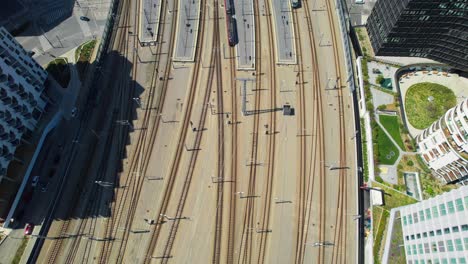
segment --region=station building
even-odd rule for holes
[[[468,261],[468,186],[462,186],[460,188],[417,203],[397,208],[400,212],[403,235],[404,246],[407,264],[444,264],[453,263],[466,264]]]
[[[427,58],[441,62],[464,71],[468,71],[468,21],[467,16],[468,2],[464,0],[378,0],[375,5],[367,21],[367,29],[373,50],[377,56],[406,56]]]
[[[466,99],[446,112],[447,113],[416,137],[419,151],[424,161],[435,173],[441,179],[447,183],[459,183],[463,185],[468,184],[468,99]]]
[[[22,47],[5,28],[0,27],[0,184],[4,185],[4,181],[12,181],[7,175],[7,169],[11,161],[15,159],[15,151],[18,145],[22,144],[24,134],[35,130],[36,126],[44,111],[47,99],[43,93],[45,82],[47,78],[47,73]],[[5,198],[0,196],[0,203],[5,202]]]

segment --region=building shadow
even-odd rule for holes
[[[36,225],[43,224],[37,238],[47,239],[47,234],[52,222],[76,219],[93,221],[101,217],[110,217],[115,192],[128,188],[117,184],[123,175],[123,169],[128,157],[127,146],[133,142],[131,134],[146,128],[138,128],[134,123],[143,113],[138,102],[133,98],[139,98],[145,89],[140,83],[133,81],[131,76],[133,64],[117,52],[111,52],[103,57],[101,65],[82,63],[87,73],[85,80],[92,78],[88,91],[83,84],[77,104],[79,110],[76,116],[65,117],[48,135],[22,192],[18,206],[13,215],[14,222],[9,227],[22,230],[27,222]],[[5,200],[11,205],[22,182],[20,177],[14,184],[8,183],[5,189],[9,188],[12,195]],[[12,161],[12,167],[25,169],[30,161]],[[8,210],[3,210],[1,217],[5,219]],[[38,183],[32,183],[34,176],[38,176]],[[78,138],[74,139],[74,134],[80,134]],[[38,243],[36,247],[41,247],[43,243]],[[67,65],[72,68],[78,65]]]
[[[78,2],[75,0],[38,0],[32,1],[11,0],[3,2],[0,14],[0,26],[4,26],[13,36],[38,36],[43,34],[54,28],[65,20],[72,16],[74,5]]]

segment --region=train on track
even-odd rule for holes
[[[236,22],[236,18],[234,17],[235,11],[234,7],[233,0],[224,0],[225,4],[226,19],[226,23],[228,36],[228,42],[230,46],[235,46],[238,42],[237,26]]]
[[[227,14],[226,18],[228,38],[228,42],[230,46],[235,46],[238,42],[237,25],[236,20],[232,15],[228,14]]]
[[[229,14],[234,15],[235,13],[233,2],[233,0],[225,0],[225,8],[226,14]]]

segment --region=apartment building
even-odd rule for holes
[[[47,73],[22,47],[2,26],[0,29],[0,182],[7,178],[6,174],[9,163],[14,159],[14,155],[16,148],[21,142],[23,135],[28,131],[34,131],[46,105],[46,99],[43,93],[45,81],[47,77]]]
[[[416,137],[416,141],[418,145],[418,149],[423,159],[426,163],[435,173],[442,180],[447,183],[459,183],[463,185],[468,184],[468,99],[465,99],[456,106],[448,110],[445,115]]]

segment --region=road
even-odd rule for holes
[[[89,156],[89,172],[77,172],[72,178],[84,177],[84,192],[74,192],[72,186],[64,186],[65,199],[59,203],[59,210],[46,237],[66,237],[54,240],[45,239],[38,262],[80,262],[89,261],[131,263],[219,263],[223,262],[252,263],[357,263],[357,177],[353,96],[348,89],[341,35],[333,1],[317,0],[316,4],[325,7],[324,11],[317,11],[307,3],[290,13],[297,61],[290,65],[277,65],[275,16],[255,16],[255,70],[236,71],[235,48],[228,47],[223,2],[214,1],[200,2],[201,6],[209,2],[211,8],[202,9],[192,63],[173,62],[171,57],[181,39],[175,38],[185,29],[177,26],[181,18],[172,3],[162,2],[160,35],[165,40],[161,45],[140,47],[134,35],[127,33],[134,30],[140,15],[137,11],[139,2],[123,1],[114,47],[124,57],[117,57],[103,66],[105,70],[123,73],[103,80],[105,89],[115,89],[106,101],[107,119],[95,113],[89,125],[102,123],[99,131],[106,131]],[[254,1],[254,12],[272,13],[271,6]],[[244,98],[249,111],[243,114],[241,108]],[[285,105],[295,109],[292,114],[283,112]],[[241,92],[244,80],[247,84],[245,98]]]

